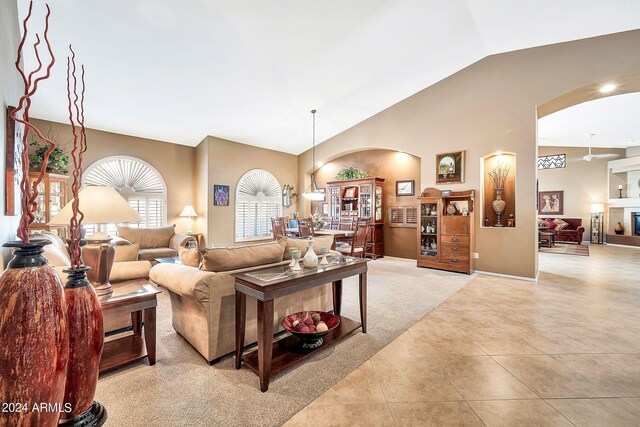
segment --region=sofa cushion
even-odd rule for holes
[[[556,224],[556,230],[559,231],[564,230],[567,226],[568,228],[569,224],[561,219],[562,218],[557,218],[553,220],[553,223]]]
[[[255,244],[251,245],[227,248],[219,248],[203,249],[202,256],[201,270],[212,271],[216,272],[227,271],[273,263],[282,261],[284,250],[287,243],[283,240],[262,244]]]
[[[200,251],[196,248],[187,248],[183,246],[179,246],[178,251],[178,255],[183,265],[194,267],[199,267],[200,263]]]
[[[547,218],[544,220],[546,223],[548,228],[553,230],[554,229],[558,226],[557,225],[554,221],[555,220],[551,218]]]
[[[171,238],[175,233],[175,225],[171,225],[173,226],[149,228],[143,228],[123,226],[118,226],[117,229],[118,236],[133,243],[139,243],[141,249],[160,248],[169,248]]]
[[[62,267],[66,268],[71,266],[70,258],[67,253],[66,248],[64,253],[60,251],[60,250],[56,245],[52,243],[44,246],[44,255],[48,262],[52,267]]]
[[[148,248],[146,249],[140,249],[138,253],[138,260],[146,260],[151,261],[160,258],[175,257],[179,254],[176,250],[168,248]]]
[[[139,242],[132,244],[127,245],[121,244],[115,244],[115,255],[114,260],[115,262],[136,261],[138,260],[138,252],[140,248]]]
[[[284,260],[291,260],[291,249],[295,248],[301,250],[301,255],[303,258],[308,249],[308,239],[285,238],[284,240],[286,244],[284,255]],[[329,235],[325,236],[313,236],[313,249],[316,254],[320,254],[321,248],[326,247],[331,248],[333,243],[333,235]]]

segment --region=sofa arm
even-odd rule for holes
[[[217,273],[200,270],[194,267],[179,264],[159,263],[152,267],[149,274],[151,280],[155,283],[178,295],[196,300],[204,305],[208,305],[209,299],[209,282]]]
[[[584,233],[585,229],[585,227],[583,226],[578,226],[576,230],[579,233]]]
[[[148,261],[123,261],[121,262],[115,262],[112,268],[109,280],[111,282],[115,282],[142,278],[147,279],[149,278],[149,272],[151,268],[151,263]]]
[[[174,234],[171,238],[169,243],[169,247],[174,250],[178,251],[179,246],[185,246],[188,241],[194,241],[197,245],[197,241],[194,236],[190,235],[182,234]]]

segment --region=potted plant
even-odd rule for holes
[[[67,153],[61,148],[57,146],[50,154],[46,170],[49,172],[67,174],[69,167],[69,158]],[[40,168],[44,160],[45,154],[49,148],[47,144],[42,144],[37,139],[29,143],[33,150],[29,156],[30,166],[36,170]],[[52,137],[51,139],[55,141]]]
[[[351,167],[346,167],[342,169],[336,174],[335,179],[340,180],[345,180],[365,178],[370,177],[371,173],[365,171],[360,169],[353,166],[349,166]]]

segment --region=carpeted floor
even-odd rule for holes
[[[589,256],[589,245],[584,245],[556,243],[552,248],[542,247],[538,250],[541,252],[558,254],[562,254],[582,256]]]
[[[280,425],[365,361],[434,308],[469,282],[474,276],[416,268],[415,261],[391,258],[383,258],[369,263],[368,298],[368,334],[357,331],[337,344],[311,357],[307,361],[274,376],[266,393],[259,392],[258,377],[245,367],[238,371],[233,368],[233,356],[227,356],[218,364],[211,366],[184,340],[171,327],[170,301],[165,290],[159,297],[157,328],[157,364],[150,368],[145,360],[106,374],[99,380],[96,400],[106,406],[109,416],[106,426],[223,426],[276,426]],[[343,314],[354,319],[359,319],[357,288],[357,277],[344,281],[343,300]]]

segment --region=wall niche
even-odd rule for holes
[[[481,188],[482,192],[481,201],[481,227],[492,228],[515,228],[517,224],[516,211],[516,153],[496,152],[481,157],[481,163],[482,183]]]

